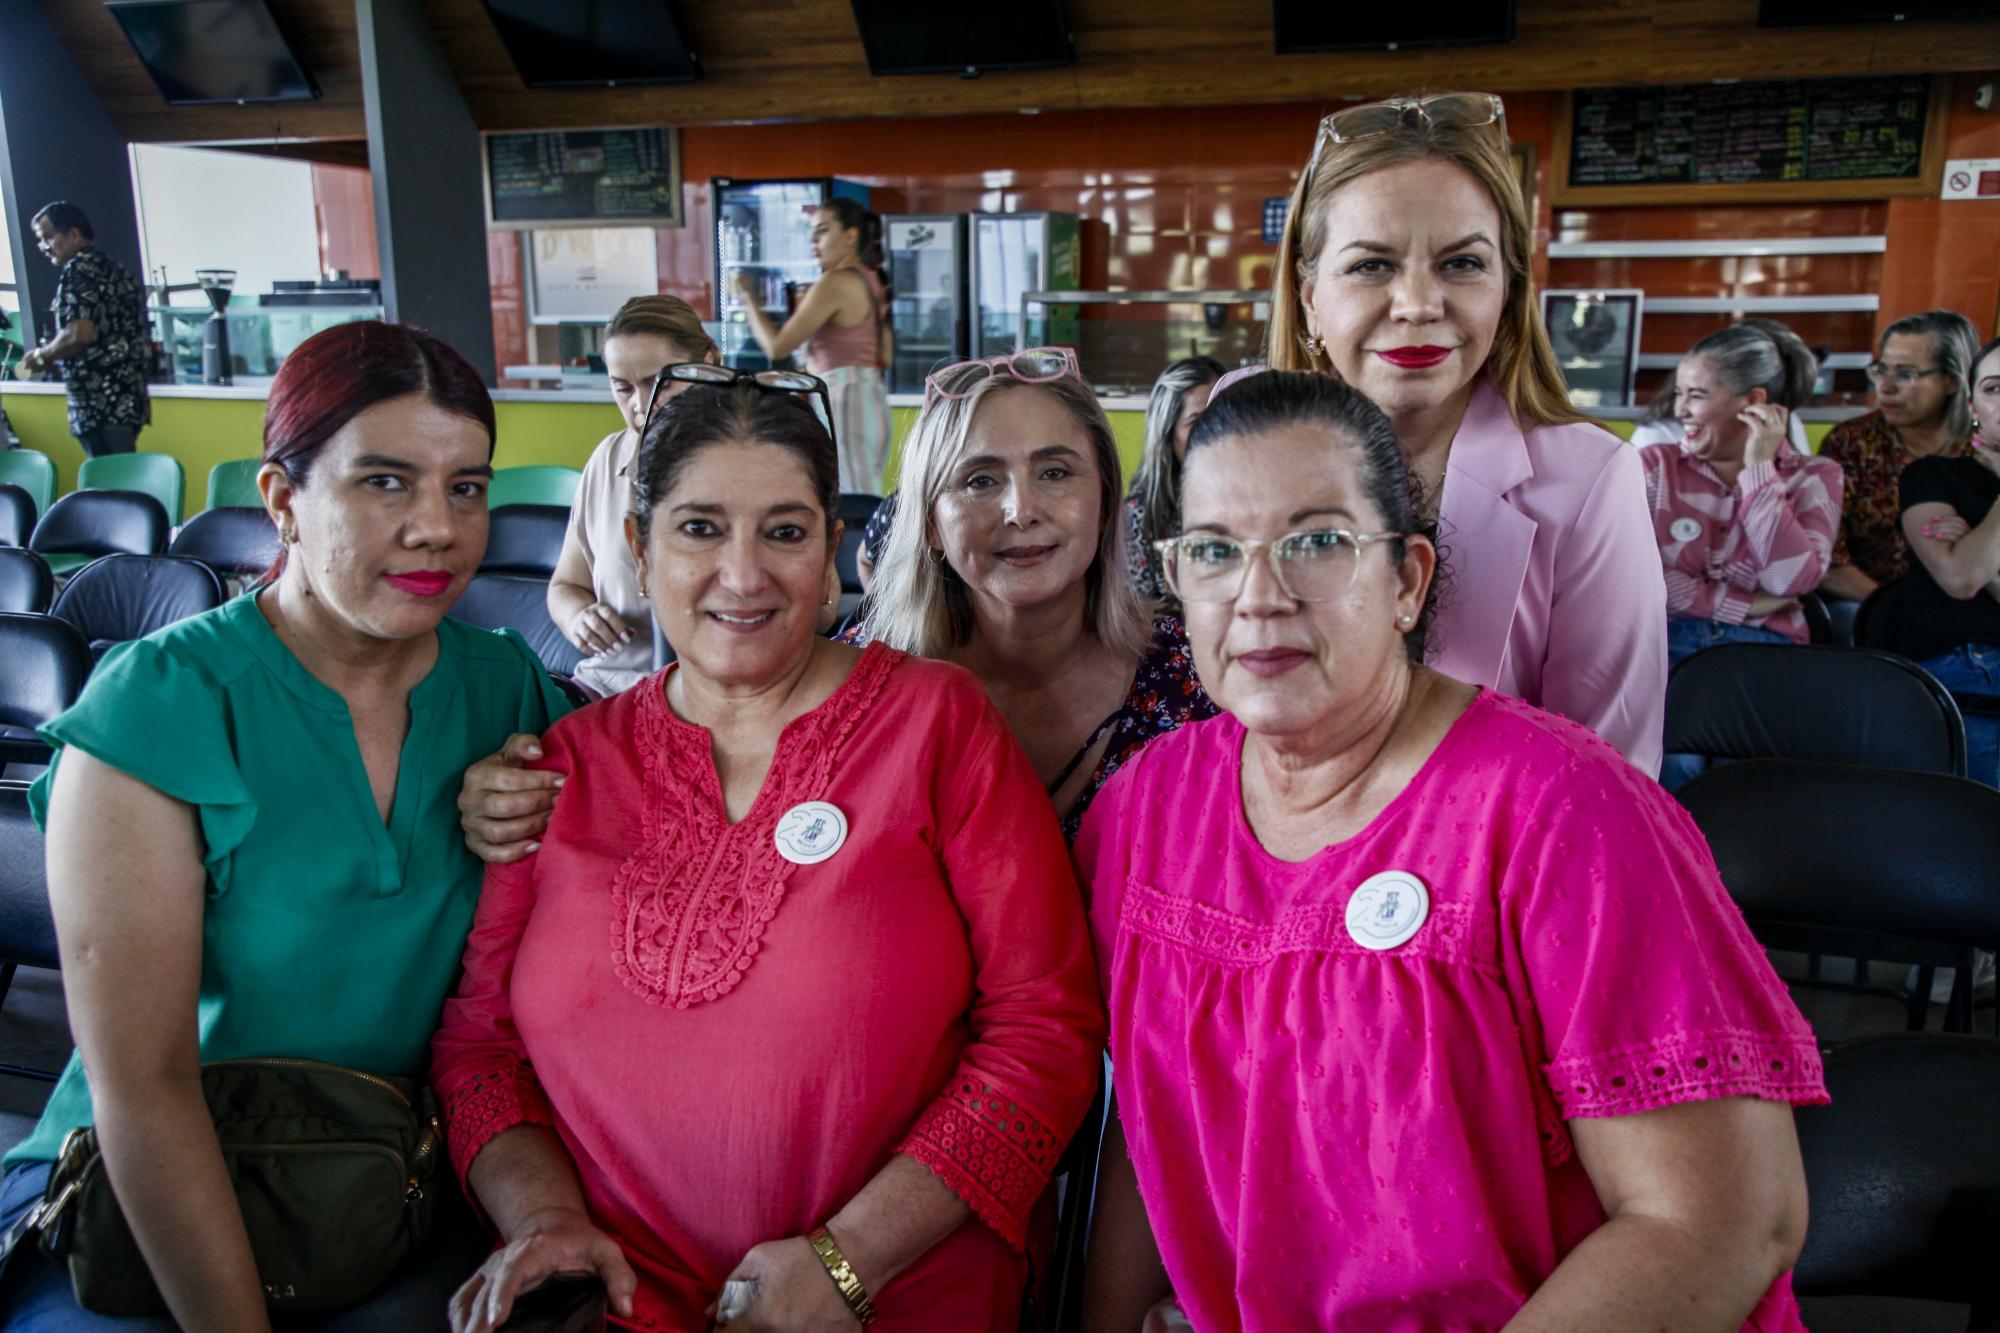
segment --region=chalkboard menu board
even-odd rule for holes
[[[1565,169],[1556,189],[1557,202],[1696,202],[1700,200],[1863,197],[1931,192],[1943,101],[1928,76],[1889,77],[1579,90],[1570,95],[1558,136],[1558,162]]]
[[[484,139],[488,216],[491,227],[512,229],[623,226],[680,226],[682,222],[677,132],[667,128],[600,129],[488,134]]]

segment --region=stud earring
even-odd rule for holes
[[[1399,617],[1397,622],[1400,627],[1406,629],[1410,627],[1413,618],[1406,614]]]

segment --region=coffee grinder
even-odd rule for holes
[[[195,276],[212,307],[212,313],[203,326],[202,353],[203,383],[210,385],[229,385],[233,383],[233,364],[226,313],[236,275],[236,270],[216,269],[198,269]]]

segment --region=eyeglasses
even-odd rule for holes
[[[808,373],[785,370],[750,371],[704,362],[682,362],[664,366],[651,381],[639,439],[644,440],[661,397],[661,388],[669,380],[690,384],[727,386],[747,382],[762,390],[772,392],[814,395],[819,399],[824,423],[830,439],[837,445],[828,389],[824,380]]]
[[[1871,381],[1880,383],[1892,380],[1904,387],[1914,386],[1921,379],[1942,373],[1941,369],[1918,370],[1908,366],[1890,366],[1879,360],[1870,363],[1864,370]]]
[[[1339,529],[1295,532],[1274,540],[1239,540],[1207,535],[1186,535],[1155,542],[1170,590],[1184,602],[1228,602],[1242,595],[1254,552],[1263,550],[1281,589],[1293,600],[1311,602],[1330,600],[1350,588],[1358,570],[1360,553],[1371,543],[1397,540],[1407,535],[1399,533],[1358,534]]]
[[[1003,374],[1021,382],[1044,383],[1069,377],[1083,383],[1075,350],[1067,347],[1036,347],[990,358],[958,362],[933,371],[926,379],[926,407],[936,397],[954,399],[966,398],[986,379]]]
[[[1395,134],[1412,121],[1440,129],[1473,128],[1497,123],[1503,146],[1508,141],[1503,102],[1496,94],[1473,92],[1451,92],[1416,98],[1398,98],[1343,108],[1322,119],[1304,175],[1309,181],[1326,142],[1347,143]]]

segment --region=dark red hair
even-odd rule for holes
[[[490,392],[470,363],[436,336],[408,326],[363,320],[336,326],[310,337],[285,358],[271,386],[265,419],[263,462],[281,464],[294,486],[303,487],[321,450],[351,419],[378,403],[413,394],[482,425],[491,444],[497,432]]]
[[[295,488],[303,488],[318,457],[330,439],[355,417],[376,404],[412,394],[482,425],[488,437],[490,458],[496,434],[495,414],[488,389],[472,366],[450,346],[433,335],[408,326],[377,321],[359,321],[339,325],[308,338],[286,357],[270,387],[265,418],[263,462],[280,464]],[[260,582],[274,581],[284,568],[286,550],[281,546],[276,560]]]

